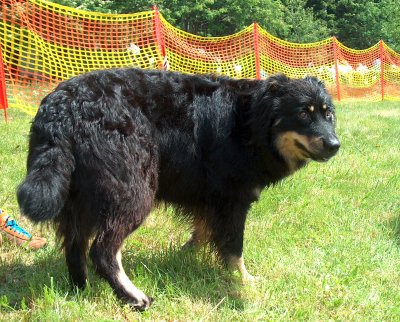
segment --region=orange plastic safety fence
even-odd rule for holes
[[[253,26],[250,26],[236,34],[224,37],[202,37],[190,34],[174,27],[161,16],[161,28],[164,41],[166,54],[170,70],[178,71],[186,73],[210,73],[228,76],[238,78],[256,78]]]
[[[334,55],[332,38],[313,43],[302,44],[287,42],[279,39],[271,35],[259,27],[259,38],[261,77],[265,77],[275,73],[282,72],[290,77],[297,78],[301,78],[307,75],[317,76],[326,83],[327,86],[332,88],[332,92],[336,89],[335,82],[335,73],[333,64],[334,60]]]
[[[126,15],[103,14],[83,11],[40,0],[1,0],[1,7],[2,21],[0,27],[0,36],[6,75],[8,86],[9,105],[19,107],[32,114],[36,112],[40,100],[58,83],[75,75],[96,69],[130,66],[145,68],[157,68],[162,59],[154,34],[154,12],[150,11]]]
[[[271,35],[256,24],[251,25],[240,32],[224,37],[200,37],[180,30],[169,24],[155,8],[151,11],[122,15],[94,13],[66,7],[43,0],[0,0],[1,8],[0,37],[9,102],[11,106],[19,107],[32,114],[36,112],[40,100],[60,81],[91,70],[116,67],[131,66],[143,68],[161,68],[188,73],[212,73],[238,78],[263,78],[280,71],[291,77],[301,78],[307,75],[314,75],[323,80],[335,98],[343,100],[378,100],[385,99],[400,100],[400,55],[381,41],[376,45],[364,50],[355,50],[344,46],[333,37],[314,43],[300,44],[283,41]]]

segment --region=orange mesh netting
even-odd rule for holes
[[[202,37],[190,34],[171,26],[165,19],[161,17],[161,32],[163,36],[166,56],[168,60],[170,70],[178,71],[186,73],[209,73],[226,75],[237,78],[256,78],[253,26],[250,26],[236,34],[224,37]]]
[[[9,105],[20,108],[31,114],[35,113],[41,99],[59,82],[81,73],[96,69],[129,66],[144,68],[163,68],[186,73],[213,73],[239,78],[263,78],[280,71],[291,77],[317,76],[324,81],[335,98],[341,100],[359,99],[370,100],[393,99],[400,100],[400,55],[388,47],[383,41],[365,50],[356,50],[346,47],[333,37],[314,43],[301,44],[287,42],[272,36],[255,23],[234,35],[223,37],[202,37],[187,33],[170,25],[155,8],[149,11],[132,14],[104,14],[84,11],[63,6],[42,0],[0,0],[2,19],[0,30],[1,47],[4,66],[3,89],[7,86]]]
[[[158,62],[162,59],[154,32],[154,11],[125,15],[114,15],[86,12],[40,0],[23,1],[7,0],[1,0],[3,21],[0,27],[0,36],[1,40],[9,100],[9,105],[21,108],[30,113],[35,113],[40,100],[59,82],[72,76],[96,69],[129,66],[134,66],[142,68],[158,68]]]

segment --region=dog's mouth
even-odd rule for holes
[[[318,157],[314,156],[310,158],[313,159],[311,160],[318,162],[328,162],[326,161],[330,160],[331,157]]]
[[[332,158],[336,154],[338,150],[340,145],[338,140],[336,138],[336,142],[330,143],[326,143],[319,138],[309,140],[310,143],[306,146],[301,142],[295,139],[295,144],[305,158],[310,159],[317,162],[326,162]]]

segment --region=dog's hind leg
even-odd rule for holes
[[[127,303],[135,309],[140,310],[145,310],[149,307],[153,300],[147,296],[132,283],[126,274],[122,265],[122,261],[121,250],[124,239],[138,227],[141,222],[131,223],[136,219],[131,217],[125,216],[121,217],[123,221],[116,220],[114,223],[108,223],[98,234],[94,241],[90,250],[90,256],[93,262],[96,272],[102,277],[108,281],[118,298]]]
[[[86,252],[88,244],[88,240],[80,240],[74,239],[67,244],[69,245],[65,245],[65,251],[66,261],[68,268],[70,278],[73,284],[79,288],[83,289],[85,287],[87,278],[87,271]]]
[[[82,230],[86,229],[82,224],[77,222],[78,218],[76,217],[77,212],[72,211],[68,205],[61,212],[58,218],[58,234],[63,240],[63,247],[65,252],[66,262],[68,268],[70,279],[74,286],[82,289],[85,287],[87,278],[87,263],[86,256],[88,245],[88,241],[90,233]]]

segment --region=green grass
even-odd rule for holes
[[[276,186],[263,192],[260,201],[253,205],[247,223],[245,237],[245,258],[250,272],[261,277],[260,281],[252,285],[241,285],[237,274],[226,272],[206,250],[196,254],[181,251],[179,247],[189,235],[189,227],[175,219],[171,208],[155,210],[143,226],[129,238],[124,248],[124,267],[137,286],[157,299],[149,311],[142,313],[134,312],[116,300],[108,284],[97,277],[90,268],[90,286],[82,292],[71,292],[63,257],[58,250],[51,227],[33,226],[19,214],[14,191],[24,175],[30,117],[14,109],[10,110],[9,124],[0,121],[0,206],[15,215],[21,225],[37,235],[43,235],[49,239],[47,247],[36,252],[23,250],[5,242],[0,248],[0,321],[125,321],[130,320],[201,321],[400,321],[400,107],[398,103],[343,103],[337,105],[338,133],[342,142],[340,153],[331,161],[325,164],[314,163]]]

